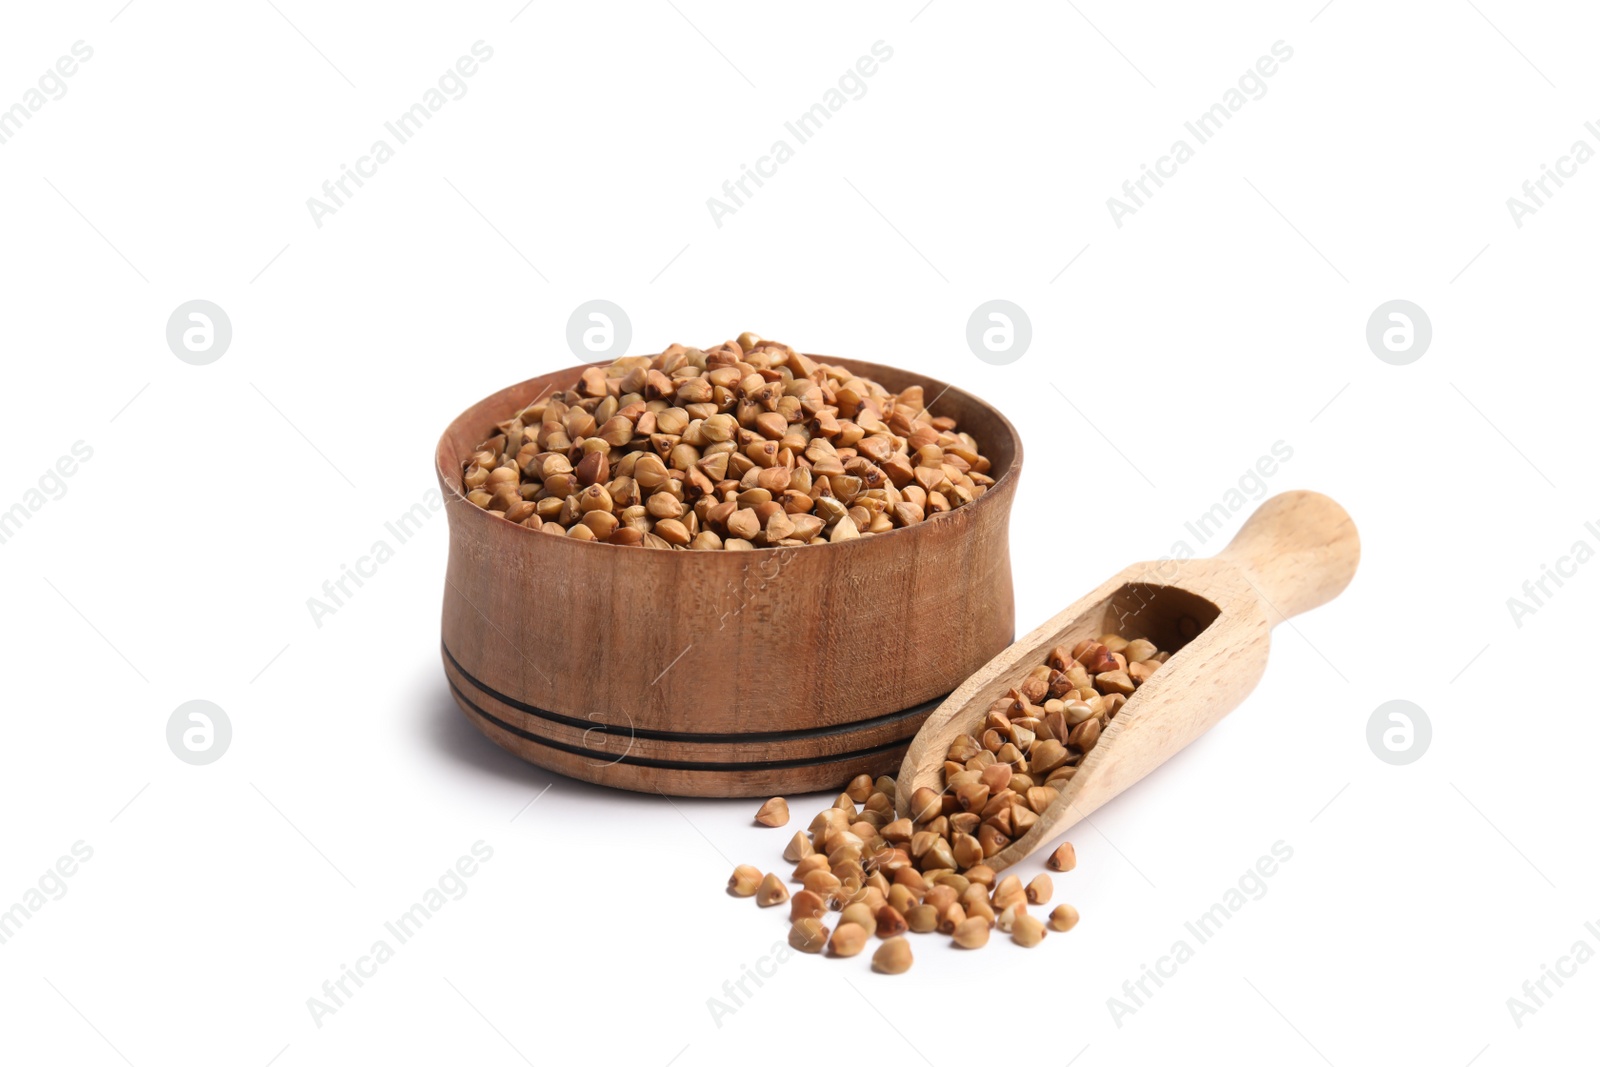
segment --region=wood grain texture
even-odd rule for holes
[[[1010,510],[1023,463],[1020,437],[1000,412],[962,390],[908,371],[835,357],[812,356],[878,381],[892,391],[923,384],[933,414],[953,416],[989,456],[996,484],[972,504],[903,530],[838,544],[739,552],[649,550],[552,537],[506,521],[466,501],[459,481],[463,463],[496,422],[551,391],[571,387],[582,368],[575,367],[520,383],[481,401],[454,420],[440,441],[435,463],[451,531],[442,623],[446,670],[462,712],[492,739],[538,765],[600,784],[681,795],[740,796],[834,788],[856,773],[893,771],[903,746],[935,703],[1012,641],[1014,609],[1008,539]],[[724,772],[645,766],[639,760],[728,764]],[[582,728],[517,708],[518,704],[590,726]],[[713,736],[703,741],[646,737],[646,733]],[[759,736],[817,730],[798,739]],[[621,746],[631,759],[608,763]],[[870,721],[910,712],[888,724]]]
[[[942,762],[952,740],[981,723],[990,704],[1015,685],[1054,648],[1114,631],[1126,637],[1144,636],[1175,654],[1125,703],[1059,796],[1031,830],[986,862],[998,870],[1025,858],[1144,777],[1215,724],[1249,695],[1266,667],[1271,627],[1278,621],[1327,602],[1349,585],[1359,561],[1359,541],[1353,521],[1333,500],[1314,492],[1294,491],[1267,500],[1219,555],[1208,559],[1133,564],[1010,647],[967,679],[928,719],[907,752],[897,782],[900,814],[908,815],[911,792],[923,786],[942,791]],[[1180,623],[1187,617],[1203,628],[1186,642]]]

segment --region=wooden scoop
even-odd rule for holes
[[[1129,639],[1142,636],[1173,655],[1127,701],[1033,828],[984,862],[998,870],[1023,859],[1155,769],[1220,720],[1249,694],[1265,670],[1271,628],[1275,623],[1328,602],[1349,584],[1359,560],[1359,538],[1350,516],[1332,499],[1312,491],[1291,491],[1266,500],[1219,555],[1207,559],[1171,560],[1134,564],[1008,648],[967,679],[929,717],[911,743],[897,781],[898,814],[910,815],[910,797],[920,786],[943,792],[943,761],[953,739],[981,725],[991,704],[1021,682],[1055,648],[1113,632]]]

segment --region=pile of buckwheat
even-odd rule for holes
[[[1025,885],[1017,874],[1001,878],[985,861],[1034,827],[1125,703],[1170,657],[1149,641],[1106,634],[1068,649],[1060,645],[1014,689],[993,702],[975,733],[958,737],[945,755],[943,792],[919,787],[909,800],[910,818],[896,818],[894,778],[859,775],[805,830],[794,834],[783,854],[801,888],[792,895],[779,875],[741,864],[727,883],[731,895],[755,898],[762,907],[790,904],[790,945],[800,951],[846,957],[861,953],[873,935],[882,940],[871,960],[875,971],[903,974],[913,963],[906,932],[941,932],[963,949],[983,947],[996,927],[1023,947],[1035,947],[1050,930],[1065,932],[1076,926],[1080,915],[1069,903],[1055,906],[1045,922],[1028,913],[1028,905],[1045,906],[1054,895],[1051,876],[1041,873]],[[771,798],[757,812],[758,824],[784,826],[790,815],[784,798]],[[1046,866],[1057,872],[1071,871],[1076,863],[1074,846],[1065,842],[1051,853]],[[823,920],[830,910],[840,914],[831,932]]]
[[[929,415],[921,385],[894,393],[841,367],[818,363],[787,345],[746,334],[706,350],[674,344],[655,357],[627,357],[585,370],[573,388],[541,398],[502,423],[465,463],[462,486],[475,505],[545,534],[663,549],[743,549],[838,542],[908,527],[972,502],[995,482],[975,440],[948,417]]]

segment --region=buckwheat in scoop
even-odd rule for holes
[[[893,777],[859,775],[804,830],[794,833],[783,853],[802,888],[789,897],[790,944],[805,951],[846,958],[863,952],[874,935],[881,942],[872,955],[873,970],[901,974],[913,965],[906,933],[943,933],[961,950],[983,949],[996,929],[1024,948],[1036,947],[1051,931],[1065,933],[1078,925],[1079,913],[1071,903],[1057,903],[1044,920],[1028,910],[1050,906],[1056,889],[1051,874],[1039,873],[1025,883],[1019,874],[1000,875],[988,862],[1014,840],[1028,832],[1070,781],[1129,698],[1164,665],[1170,656],[1148,640],[1110,634],[1057,647],[990,706],[983,721],[951,743],[943,767],[943,789],[919,788],[909,798],[910,817],[899,817],[895,801],[900,787]],[[752,896],[778,878],[742,864],[728,881],[732,896]],[[1066,873],[1077,867],[1074,845],[1063,841],[1044,862],[1051,871]],[[787,823],[788,803],[774,797],[761,807],[756,821],[773,827]],[[823,920],[831,910],[840,914],[831,935]],[[782,803],[783,821],[762,818]]]

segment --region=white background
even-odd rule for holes
[[[8,9],[0,39],[0,108],[12,105],[79,39],[94,55],[0,150],[5,375],[0,509],[11,507],[80,439],[94,455],[0,550],[6,638],[0,909],[16,904],[78,840],[94,854],[0,951],[0,1058],[15,1063],[148,1064],[407,1062],[807,1063],[842,1044],[903,1063],[970,1064],[998,1049],[1051,1064],[1153,1063],[1204,1055],[1271,1064],[1591,1062],[1600,963],[1586,964],[1518,1027],[1506,1002],[1600,921],[1592,827],[1595,709],[1588,668],[1599,566],[1583,568],[1518,627],[1505,603],[1600,520],[1588,465],[1599,162],[1585,167],[1519,229],[1505,202],[1600,119],[1593,12],[1577,5],[1349,0],[1191,5],[889,3],[776,9],[698,1],[347,5],[104,1]],[[432,486],[433,444],[456,412],[503,385],[578,362],[564,340],[568,314],[593,297],[627,309],[637,353],[756,331],[814,351],[912,366],[993,400],[1021,429],[1028,455],[1012,526],[1020,633],[1130,562],[1169,554],[1194,520],[1280,439],[1294,449],[1269,488],[1318,488],[1348,507],[1363,536],[1362,569],[1341,599],[1278,630],[1266,678],[1217,730],[1071,834],[1081,859],[1056,889],[1084,921],[1029,952],[1000,939],[973,955],[925,935],[909,975],[875,976],[866,961],[796,957],[718,1025],[707,1003],[784,936],[784,917],[722,893],[733,862],[780,870],[783,841],[825,801],[797,797],[788,830],[754,827],[754,801],[668,801],[594,789],[523,765],[482,740],[450,703],[436,633],[447,533],[439,516],[319,629],[305,604]],[[495,52],[455,99],[319,229],[305,205],[480,39]],[[494,850],[466,889],[319,1028],[306,1005],[480,839]],[[1114,225],[1105,203],[1282,39],[1294,56],[1138,213]],[[741,209],[715,226],[705,204],[882,39],[894,58]],[[1280,839],[1294,856],[1196,957],[1119,1026],[1107,1005]],[[966,317],[992,297],[1027,309],[1034,342],[1018,362],[994,368],[967,350]],[[214,365],[180,363],[163,335],[173,308],[200,297],[226,309],[235,337]],[[1400,297],[1425,308],[1435,337],[1417,363],[1388,366],[1364,342],[1373,308]],[[180,763],[164,739],[174,707],[214,700],[232,719],[232,747],[209,767]],[[1427,710],[1433,745],[1409,767],[1384,764],[1366,746],[1367,717],[1395,697]]]

